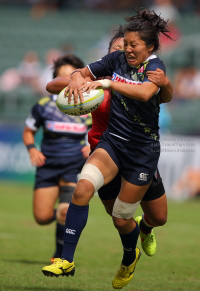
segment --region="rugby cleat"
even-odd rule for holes
[[[59,258],[54,258],[53,264],[52,264],[48,266],[43,267],[42,271],[45,276],[57,277],[61,275],[62,276],[70,276],[68,275],[74,276],[75,270],[74,262],[71,263],[66,260],[63,260]]]
[[[140,229],[141,246],[145,253],[149,256],[153,256],[156,252],[156,239],[155,232],[152,228],[151,233],[147,234],[144,234]],[[142,220],[142,216],[139,216],[135,218],[136,223],[137,221],[138,226],[140,226],[140,221]]]
[[[136,258],[134,262],[129,266],[128,267],[123,265],[121,265],[116,274],[112,283],[112,285],[114,289],[121,289],[125,286],[130,282],[134,275],[135,268],[138,261],[140,259],[141,253],[139,248],[136,248]]]

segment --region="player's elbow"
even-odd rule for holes
[[[141,97],[141,101],[143,102],[147,102],[152,96],[152,94],[150,92],[146,91],[144,91]]]
[[[167,100],[167,102],[166,103],[172,102],[171,101],[173,97],[172,94]]]
[[[169,94],[167,97],[163,98],[161,96],[161,103],[167,103],[171,102],[171,101],[173,97],[172,95],[170,96]]]

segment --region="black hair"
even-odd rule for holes
[[[123,38],[124,36],[123,26],[120,25],[118,29],[114,35],[111,39],[109,43],[108,52],[109,54],[112,45],[115,41],[116,40],[120,38]]]
[[[56,78],[58,76],[58,72],[60,68],[61,67],[65,65],[70,65],[74,67],[76,68],[74,69],[83,68],[85,66],[82,60],[76,56],[72,54],[66,54],[66,55],[59,57],[56,61],[55,59],[54,64],[52,68],[53,70],[53,78]]]
[[[130,17],[126,17],[125,20],[129,23],[124,26],[124,33],[129,32],[138,32],[140,36],[141,39],[145,42],[148,47],[152,45],[154,46],[154,48],[152,52],[155,52],[160,49],[159,34],[162,33],[169,38],[172,39],[168,33],[170,33],[168,25],[168,21],[166,21],[158,15],[153,11],[154,10],[150,11],[148,9],[140,8],[135,8],[135,9],[137,13],[135,16]]]

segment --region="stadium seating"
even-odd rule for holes
[[[74,52],[86,62],[94,61],[91,51],[95,44],[105,37],[110,35],[111,29],[119,24],[124,24],[124,15],[130,15],[130,10],[126,13],[111,13],[107,14],[93,11],[75,10],[64,10],[60,12],[47,12],[43,18],[35,19],[31,17],[30,8],[19,6],[2,6],[0,10],[0,17],[1,21],[0,30],[0,37],[1,41],[0,52],[1,58],[0,75],[8,68],[17,68],[26,51],[34,50],[38,53],[41,63],[45,64],[45,55],[48,50],[54,48],[60,48],[65,44],[69,44],[74,48]],[[178,27],[181,28],[181,32],[184,37],[180,46],[161,55],[161,57],[166,65],[168,75],[173,76],[175,69],[195,62],[200,66],[199,56],[198,52],[200,49],[195,40],[199,31],[200,23],[200,19],[193,16],[184,16],[178,23]],[[29,112],[32,105],[38,98],[29,87],[20,87],[14,92],[6,93],[0,92],[0,108],[1,120],[7,120],[7,122],[22,122]],[[172,125],[174,132],[179,132],[183,129],[182,124],[184,124],[184,128],[188,128],[186,131],[191,129],[192,123],[200,117],[196,111],[199,107],[195,102],[199,102],[197,100],[191,105],[186,103],[175,111],[170,109],[172,116]],[[190,119],[186,122],[188,110],[191,110]],[[191,30],[194,37],[191,36]],[[184,110],[185,114],[181,114]]]
[[[37,95],[33,92],[31,88],[26,86],[20,86],[20,87],[13,91],[8,92],[4,92],[0,91],[0,110],[1,122],[12,123],[22,123],[29,114],[32,106],[36,101],[37,103]]]

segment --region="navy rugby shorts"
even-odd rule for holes
[[[98,190],[98,194],[101,200],[108,200],[115,199],[117,198],[120,191],[121,185],[121,173],[119,172],[115,178],[109,183]],[[158,169],[153,177],[153,180],[147,191],[144,196],[142,200],[143,201],[150,201],[155,200],[159,198],[165,194],[165,189],[163,184],[162,179],[160,175]]]
[[[113,160],[117,166],[122,175],[125,180],[131,183],[139,186],[146,185],[150,184],[157,168],[158,161],[160,154],[160,147],[159,143],[145,144],[133,144],[135,143],[125,141],[117,137],[112,135],[106,130],[101,138],[99,144],[98,142],[97,148],[103,148],[110,156]]]
[[[77,183],[77,176],[81,171],[84,164],[86,160],[83,158],[82,153],[81,153],[76,156],[70,157],[48,157],[47,156],[45,165],[41,167],[37,167],[36,172],[34,189],[43,188],[54,186],[58,185],[61,178],[66,181],[68,182],[72,182]]]

